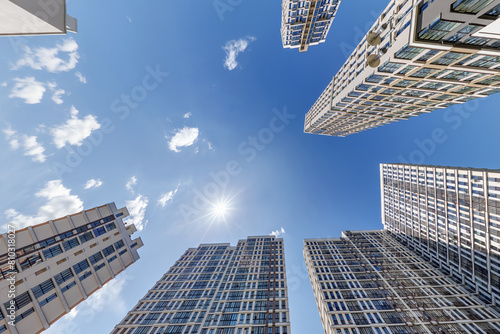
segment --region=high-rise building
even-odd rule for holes
[[[500,13],[500,0],[391,0],[389,4],[306,115],[304,131],[308,133],[336,136],[344,136],[440,109],[500,92],[500,23],[497,19]]]
[[[397,164],[382,164],[380,168],[382,205],[382,220],[384,228],[394,233],[403,244],[459,283],[463,283],[471,292],[476,293],[486,303],[494,303],[500,308],[500,170]]]
[[[305,239],[304,244],[304,255],[325,334],[467,334],[500,334],[500,315],[498,309],[481,301],[478,296],[468,291],[460,284],[436,268],[427,260],[413,252],[399,241],[396,234],[388,230],[343,232],[341,238],[315,239]]]
[[[0,310],[0,333],[23,334],[40,333],[76,306],[133,263],[139,259],[137,249],[144,246],[140,237],[132,240],[130,236],[137,230],[134,225],[125,225],[122,219],[129,215],[127,208],[117,209],[114,203],[105,205],[33,226],[14,231],[13,226],[9,226],[9,232],[2,235],[0,239]]]
[[[189,334],[290,334],[290,324],[288,304],[287,286],[283,240],[272,236],[256,236],[241,240],[234,247],[227,243],[213,244],[202,244],[197,248],[189,248],[113,330],[113,334],[135,333],[148,334],[178,333]]]
[[[77,23],[76,19],[66,14],[66,0],[37,1],[29,0],[0,0],[0,36],[11,35],[34,35],[57,34],[66,34],[68,31],[77,32]]]
[[[307,0],[303,1],[291,0],[282,0],[282,15],[281,32],[283,48],[299,48],[299,52],[305,52],[310,45],[316,45],[324,42],[331,26],[341,0]]]

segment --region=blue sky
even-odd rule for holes
[[[108,333],[188,247],[208,242],[229,242],[234,245],[238,239],[279,231],[285,242],[292,326],[293,333],[320,333],[322,328],[302,256],[303,238],[338,237],[343,229],[380,229],[379,163],[407,161],[428,164],[498,168],[500,140],[498,134],[500,94],[343,138],[303,134],[304,116],[387,2],[370,0],[343,1],[326,42],[304,53],[282,49],[280,34],[281,2],[263,3],[247,1],[158,1],[103,2],[71,0],[67,11],[79,21],[79,33],[63,36],[0,38],[0,144],[0,222],[14,221],[21,227],[113,201],[120,207],[126,205],[133,214],[128,220],[137,224],[145,246],[139,251],[141,259],[50,329],[47,333]],[[211,203],[231,199],[229,212],[224,219],[211,217]],[[434,131],[440,132],[439,141],[431,139]]]

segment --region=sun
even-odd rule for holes
[[[220,203],[216,203],[213,208],[213,212],[215,215],[220,217],[225,215],[228,211],[228,203],[224,202],[218,202]]]
[[[212,209],[211,207],[212,214],[214,218],[220,218],[224,219],[230,209],[230,204],[228,200],[224,199],[221,199],[216,202],[212,204]]]

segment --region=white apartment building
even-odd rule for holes
[[[500,0],[391,0],[389,4],[306,115],[304,131],[308,133],[343,137],[355,133],[461,103],[500,92],[500,23],[498,19],[500,12]]]
[[[112,334],[162,334],[166,333],[189,334],[290,334],[290,323],[286,274],[283,240],[272,236],[255,236],[239,241],[235,247],[227,243],[203,244],[196,248],[189,248],[148,292],[114,329]]]
[[[471,292],[478,295],[484,303],[493,304],[500,308],[500,170],[397,164],[382,164],[380,168],[382,209],[382,220],[385,229],[389,230],[407,247],[435,266],[458,283],[463,284]]]
[[[136,231],[135,225],[127,225],[121,220],[129,215],[127,208],[117,209],[114,203],[105,205],[33,226],[21,229],[15,232],[15,238],[9,233],[2,234],[0,241],[0,333],[23,334],[35,334],[43,331],[125,269],[140,258],[136,250],[144,245],[139,237],[132,240],[130,236]],[[16,248],[13,253],[10,248]]]
[[[387,230],[377,231],[344,231],[341,238],[311,239],[304,240],[304,256],[325,334],[500,334],[500,314],[496,308],[483,302],[475,295],[437,269],[427,260],[417,255],[399,241],[397,235]]]
[[[66,0],[52,0],[48,1],[44,0],[37,1],[29,0],[0,0],[0,36],[25,35],[65,34],[69,31],[77,32],[77,20],[66,13]]]
[[[331,26],[341,0],[282,0],[282,12],[281,33],[283,48],[298,48],[300,52],[305,52],[310,45],[317,45],[324,42]]]

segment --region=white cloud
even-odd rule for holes
[[[29,136],[25,134],[19,134],[14,130],[10,128],[5,129],[4,132],[11,148],[11,149],[16,150],[22,147],[24,151],[23,155],[32,157],[32,161],[41,163],[45,162],[46,158],[44,153],[45,149],[41,144],[37,142],[37,136]]]
[[[97,188],[99,187],[104,183],[99,179],[90,179],[85,183],[84,188],[85,189]]]
[[[163,194],[158,200],[158,205],[162,206],[160,207],[165,207],[169,201],[171,201],[174,197],[178,190],[179,186],[179,184],[176,189]]]
[[[97,121],[95,116],[91,115],[87,115],[81,119],[78,118],[78,111],[73,105],[71,108],[71,118],[66,121],[67,122],[50,130],[52,135],[54,143],[59,150],[67,144],[80,146],[85,139],[95,130],[100,128],[102,126]]]
[[[46,90],[44,83],[36,81],[34,77],[28,77],[24,78],[14,78],[15,84],[8,98],[19,98],[24,99],[26,104],[35,104],[40,103]]]
[[[231,71],[231,70],[235,69],[238,64],[236,58],[238,54],[245,51],[247,47],[250,42],[255,41],[255,37],[248,36],[250,37],[243,38],[236,40],[231,40],[226,43],[223,47],[226,54],[226,57],[224,63],[224,67]]]
[[[126,184],[126,186],[127,190],[132,191],[130,192],[134,193],[133,187],[137,184],[137,178],[134,176],[132,176]]]
[[[62,89],[58,89],[56,90],[55,90],[52,96],[52,100],[57,104],[61,104],[63,103],[62,96],[65,92],[66,91]]]
[[[215,150],[211,142],[206,139],[203,139],[203,142],[206,142],[209,150],[213,150],[211,151]]]
[[[183,129],[177,130],[177,133],[173,136],[169,142],[169,149],[175,152],[180,152],[179,147],[187,147],[193,145],[198,138],[199,132],[198,128],[194,128],[184,127]]]
[[[183,118],[187,119],[191,117],[190,116],[193,114],[190,112],[186,112],[188,113],[184,114]]]
[[[78,78],[81,83],[86,84],[87,82],[87,80],[85,76],[80,72],[75,72],[75,76]]]
[[[134,224],[138,231],[143,230],[146,226],[148,222],[147,219],[145,222],[144,219],[145,215],[147,206],[149,202],[148,198],[142,195],[138,195],[134,200],[130,200],[126,201],[125,205],[128,210],[130,215],[127,219],[127,224]]]
[[[285,234],[285,231],[283,227],[281,227],[281,230],[272,231],[270,234],[271,235],[275,235],[273,236],[277,237],[281,234]]]
[[[126,16],[126,19],[130,22],[128,23],[132,23],[132,19],[128,16]]]
[[[51,82],[44,83],[38,81],[33,77],[27,77],[25,78],[14,78],[15,83],[9,96],[9,98],[19,98],[24,99],[26,104],[36,104],[40,103],[47,89],[47,87],[53,92],[52,99],[56,104],[63,104],[62,96],[66,91],[62,89],[56,89],[58,84]]]
[[[50,72],[59,72],[68,71],[75,68],[79,58],[78,49],[78,44],[71,38],[62,41],[64,42],[55,46],[57,47],[50,48],[40,47],[33,50],[27,46],[24,49],[25,55],[11,68],[15,70],[27,66],[39,70],[45,69]],[[61,53],[66,53],[66,58],[65,60],[57,56]]]
[[[125,287],[128,282],[129,277],[123,273],[111,280],[71,311],[52,325],[43,334],[77,333],[85,332],[86,325],[94,320],[95,316],[103,311],[112,312],[117,315],[125,314],[127,310],[125,301],[122,296]]]
[[[0,82],[0,86],[3,87],[7,87],[7,82],[2,82],[1,84]]]
[[[14,209],[9,209],[5,211],[6,216],[10,220],[9,224],[15,224],[17,229],[21,229],[27,226],[44,222],[48,220],[62,217],[74,213],[79,212],[83,210],[83,203],[77,195],[71,195],[71,189],[64,187],[61,180],[54,180],[47,182],[44,188],[40,189],[35,195],[35,196],[46,200],[46,203],[39,208],[37,214],[32,216],[25,215],[20,213]],[[5,229],[6,225],[1,226]]]

